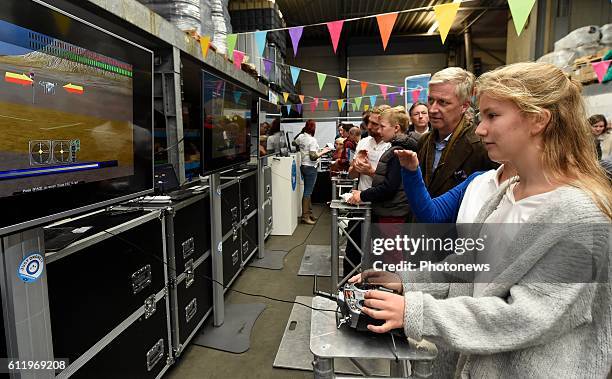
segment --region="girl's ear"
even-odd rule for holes
[[[540,113],[532,117],[532,122],[530,126],[530,134],[534,136],[542,133],[550,122],[552,116],[550,111],[547,109],[543,109]]]

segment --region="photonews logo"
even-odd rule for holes
[[[43,255],[36,253],[30,255],[23,259],[18,268],[17,272],[20,279],[25,282],[33,282],[37,280],[41,275],[43,271],[44,265],[44,260]]]

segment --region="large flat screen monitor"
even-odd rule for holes
[[[152,191],[153,185],[152,144],[152,52],[37,0],[3,0],[0,15],[0,200],[0,234],[34,226],[76,213],[104,206]]]
[[[202,101],[203,121],[202,142],[203,150],[201,154],[202,160],[201,166],[204,175],[225,169],[235,165],[244,163],[250,160],[251,137],[250,133],[252,118],[256,112],[256,104],[253,99],[252,92],[227,80],[206,71],[202,71]]]
[[[260,98],[259,103],[259,157],[262,157],[272,155],[285,154],[287,151],[287,146],[286,137],[283,131],[281,131],[281,106]]]

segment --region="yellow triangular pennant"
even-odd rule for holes
[[[209,48],[210,44],[210,40],[211,40],[210,36],[200,36],[200,44],[203,57],[204,58],[206,58]]]
[[[288,103],[287,102],[289,96],[289,93],[285,92],[283,92],[283,95],[284,103]]]
[[[440,36],[444,45],[447,36],[453,23],[456,16],[457,11],[461,3],[448,3],[434,6],[434,11],[437,23],[438,21]]]
[[[347,82],[347,80],[348,79],[339,77],[338,79],[339,79],[340,84],[341,88],[341,92],[344,93],[345,91],[346,86]]]

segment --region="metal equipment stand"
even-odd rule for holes
[[[349,358],[360,370],[364,376],[369,377],[373,376],[363,366],[357,363],[356,359],[382,359],[390,361],[390,377],[417,378],[429,378],[432,374],[432,363],[437,355],[437,348],[431,343],[424,341],[418,342],[404,338],[396,337],[392,338],[390,334],[361,333],[336,326],[336,315],[332,312],[326,312],[318,310],[312,310],[310,338],[310,349],[314,356],[313,367],[314,379],[335,379],[334,358]],[[312,304],[312,308],[335,310],[337,305],[333,301],[320,297],[314,297]]]
[[[213,287],[213,322],[206,325],[197,337],[193,339],[194,344],[219,350],[235,353],[242,353],[249,350],[251,330],[260,314],[265,308],[265,304],[258,303],[254,304],[228,304],[226,309],[224,301],[223,272],[223,258],[221,220],[221,201],[220,180],[219,174],[210,175],[211,225],[212,267],[214,280]]]
[[[365,203],[357,205],[353,205],[346,203],[341,200],[332,200],[330,206],[332,215],[331,238],[331,293],[336,293],[341,286],[353,275],[358,271],[361,263],[350,272],[345,272],[343,280],[339,282],[339,252],[340,248],[339,239],[340,235],[344,234],[347,239],[347,244],[351,243],[361,255],[361,262],[365,262],[368,258],[370,249],[369,244],[370,237],[371,209],[370,203]],[[354,227],[361,226],[361,241],[357,242],[350,237],[350,231],[338,222],[342,220],[351,221],[359,221]]]
[[[331,177],[332,187],[332,200],[338,200],[342,194],[348,191],[343,191],[343,189],[349,189],[349,191],[357,188],[358,179],[342,178],[338,176]]]
[[[267,250],[265,247],[265,228],[266,222],[264,212],[264,207],[272,199],[265,199],[265,193],[264,168],[267,164],[267,157],[258,159],[258,205],[258,254],[254,258],[250,264],[250,266],[260,268],[276,270],[281,270],[284,266],[284,258],[288,253],[287,251],[275,250]]]

